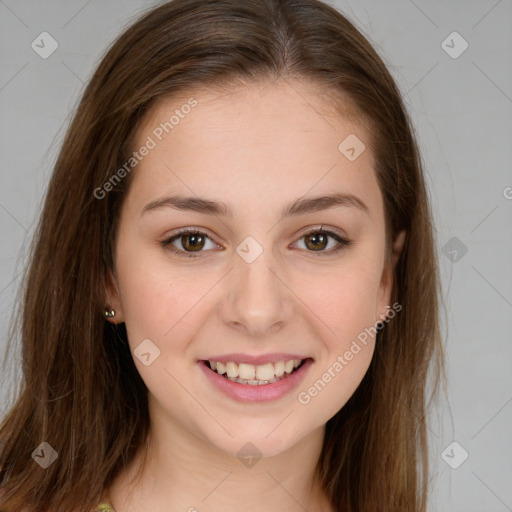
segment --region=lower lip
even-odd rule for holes
[[[202,361],[197,362],[206,376],[215,387],[229,397],[240,402],[265,402],[277,400],[290,392],[299,385],[304,378],[309,368],[313,363],[313,359],[307,359],[298,369],[284,378],[276,382],[270,384],[254,385],[243,384],[231,381],[212,370]]]

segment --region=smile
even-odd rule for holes
[[[262,365],[255,365],[244,363],[229,362],[225,363],[213,361],[208,362],[211,369],[221,375],[233,382],[249,385],[265,385],[273,383],[285,378],[296,370],[304,361],[296,358],[295,360],[279,361]]]
[[[212,386],[213,390],[239,402],[266,402],[278,400],[288,394],[302,382],[313,363],[312,357],[304,359],[291,359],[277,361],[260,365],[254,365],[247,363],[236,363],[232,361],[221,362],[212,360],[199,360],[197,364]]]

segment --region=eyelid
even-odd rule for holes
[[[349,242],[348,238],[343,231],[337,228],[324,225],[326,224],[320,224],[322,225],[309,226],[304,229],[298,237],[299,239],[310,234],[320,232],[324,232],[330,234],[334,234],[343,239]]]
[[[164,239],[164,242],[178,237],[183,234],[198,234],[205,235],[217,244],[220,245],[216,240],[215,236],[214,236],[205,228],[194,226],[188,226],[190,227],[181,228],[176,231],[172,234]]]

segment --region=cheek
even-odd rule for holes
[[[123,242],[119,243],[119,255],[117,263],[122,308],[129,340],[132,351],[142,339],[148,338],[153,340],[160,346],[166,335],[184,313],[183,309],[186,301],[175,272],[169,272],[169,267],[165,268],[162,262],[157,260],[154,255],[149,254],[141,248],[127,247],[123,250]]]
[[[350,343],[346,350],[333,353],[331,358],[324,365],[320,364],[315,373],[306,381],[297,394],[298,406],[307,419],[317,425],[324,424],[342,409],[357,389],[366,374],[372,358],[374,345],[373,341],[364,345],[356,341],[355,345]]]
[[[207,310],[212,307],[210,299],[217,288],[218,276],[210,272],[185,272],[179,266],[170,264],[157,250],[133,249],[125,252],[126,256],[118,258],[118,272],[123,311],[129,342],[132,352],[144,339],[150,339],[161,351],[158,363],[173,368],[185,369],[181,363],[177,364],[178,359],[182,361],[187,355],[187,347],[203,322]],[[138,366],[143,374],[145,367]]]
[[[316,298],[322,322],[317,321],[317,331],[322,330],[322,350],[313,370],[297,393],[297,400],[306,415],[319,425],[329,420],[346,404],[361,382],[367,372],[373,356],[375,344],[375,299],[374,280],[369,273],[354,273],[340,281],[340,286],[332,285],[328,293],[318,294]]]
[[[324,339],[329,340],[329,344],[342,346],[350,339],[356,336],[367,327],[374,325],[376,320],[375,316],[380,277],[380,271],[376,264],[368,265],[353,257],[353,261],[347,261],[336,269],[330,269],[329,273],[312,275],[303,274],[294,288],[306,307],[303,311],[308,314],[318,327]]]
[[[314,313],[316,330],[322,343],[322,350],[315,369],[298,392],[297,401],[314,417],[325,422],[343,407],[359,385],[367,371],[373,355],[375,343],[375,316],[377,295],[380,278],[380,270],[376,263],[369,264],[353,260],[327,278],[316,279],[317,287],[312,280],[305,283],[302,291],[308,299],[306,304]]]

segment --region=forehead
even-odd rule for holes
[[[174,139],[191,124],[195,129],[197,124],[206,123],[217,130],[207,133],[204,129],[205,140],[213,140],[217,134],[221,138],[225,132],[232,138],[242,128],[241,138],[250,135],[274,139],[276,128],[287,128],[281,134],[302,132],[307,133],[335,131],[341,128],[360,133],[364,137],[368,137],[365,126],[366,120],[354,107],[348,96],[339,91],[335,92],[308,80],[295,80],[280,78],[274,82],[262,80],[242,85],[229,84],[219,85],[212,89],[197,86],[186,93],[181,92],[179,96],[158,98],[144,118],[138,135],[154,130],[162,122],[169,121],[174,113],[178,114],[179,118],[175,115],[173,133]],[[187,105],[192,97],[198,104],[190,110]],[[174,130],[178,124],[182,125],[180,130]]]
[[[155,144],[134,171],[132,187],[140,195],[152,199],[167,192],[185,193],[189,195],[216,196],[243,193],[240,204],[251,197],[273,199],[281,203],[309,193],[326,193],[334,189],[364,195],[370,203],[379,204],[379,192],[373,169],[373,157],[369,150],[370,140],[361,118],[357,117],[349,102],[335,102],[332,95],[307,83],[281,79],[274,82],[251,83],[243,86],[212,90],[197,88],[179,96],[159,99],[144,118],[136,135],[134,149],[141,148],[150,138]],[[347,159],[345,140],[359,142],[358,151],[366,147],[355,160]]]

